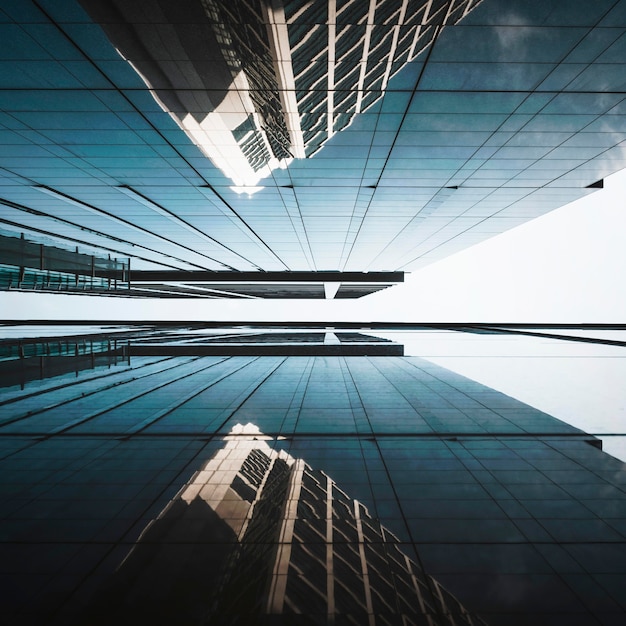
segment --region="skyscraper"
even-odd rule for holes
[[[208,623],[254,623],[268,616],[286,621],[304,615],[311,621],[334,621],[348,614],[355,623],[387,623],[400,615],[409,623],[483,624],[479,617],[470,615],[458,601],[401,550],[401,541],[369,514],[367,507],[346,495],[331,477],[282,451],[275,450],[256,426],[236,424],[224,441],[224,447],[196,473],[154,521],[150,522],[108,583],[90,611],[89,621],[105,624],[124,619],[131,613],[137,620],[160,615],[165,609],[172,621],[187,621],[190,615],[204,610]],[[206,525],[206,535],[219,536],[225,545],[204,547],[186,565],[205,582],[167,606],[159,596],[158,586],[151,591],[145,588],[145,577],[171,578],[171,563],[164,548],[165,542],[193,537],[199,521]],[[139,599],[132,600],[136,588]]]
[[[425,2],[418,0],[398,2],[267,2],[243,0],[230,3],[192,0],[169,7],[151,0],[133,4],[104,0],[85,0],[80,3],[103,28],[122,55],[135,67],[163,109],[169,112],[191,139],[238,188],[253,187],[277,167],[286,167],[293,158],[309,157],[337,132],[349,125],[355,116],[381,98],[391,77],[432,43],[441,28],[464,17],[478,2],[470,0],[447,2]]]
[[[624,463],[602,452],[599,439],[494,390],[417,357],[377,356],[289,356],[289,341],[271,356],[171,356],[172,336],[190,346],[226,336],[246,338],[247,330],[195,327],[84,329],[119,337],[107,347],[96,334],[91,368],[80,347],[76,372],[62,366],[21,384],[7,378],[0,403],[0,441],[2,445],[2,566],[5,615],[22,624],[146,623],[215,624],[229,623],[488,624],[620,623],[626,609],[621,592],[626,572],[624,525]],[[132,356],[132,345],[162,346],[147,356]],[[23,351],[42,349],[44,341],[22,341]],[[70,338],[49,340],[49,353],[62,348]],[[1,341],[5,360],[11,340]],[[15,370],[25,357],[11,356]],[[416,333],[426,341],[428,330]]]
[[[622,37],[621,3],[523,2],[427,2],[203,3],[190,1],[176,4],[176,15],[168,15],[169,3],[123,3],[116,14],[113,3],[84,3],[98,24],[74,1],[53,6],[34,2],[19,10],[10,3],[4,5],[6,56],[2,96],[4,150],[1,225],[4,233],[31,241],[130,264],[130,272],[161,271],[155,291],[239,297],[262,295],[262,290],[240,291],[223,272],[253,272],[262,283],[272,271],[289,284],[289,272],[337,272],[317,281],[316,295],[322,293],[321,283],[349,283],[347,272],[411,271],[552,210],[601,186],[603,178],[623,166]],[[216,120],[207,136],[223,151],[209,158],[203,144],[182,128],[185,122],[201,125],[207,116]],[[232,176],[270,161],[282,161],[287,167],[265,172],[258,182],[233,185]],[[167,281],[167,271],[189,272]],[[198,278],[193,271],[220,272]],[[140,274],[133,282],[148,289]],[[241,273],[244,285],[255,281]]]
[[[373,328],[322,322],[301,328],[280,319],[263,328],[108,322],[105,295],[148,298],[147,312],[167,298],[359,297],[402,280],[410,272],[599,189],[605,176],[625,166],[626,1],[458,0],[206,0],[111,2],[88,0],[0,0],[0,286],[6,290],[45,292],[63,307],[69,292],[95,297],[103,319],[76,327],[1,325],[0,480],[3,609],[11,623],[68,625],[94,622],[221,624],[491,624],[495,626],[610,625],[624,622],[626,572],[624,463],[602,452],[599,438],[406,351]],[[570,340],[626,345],[622,339],[538,335],[543,348],[571,354]],[[518,337],[508,327],[444,327],[441,335],[474,334],[483,338]],[[46,308],[28,316],[45,322]],[[428,330],[415,328],[418,347]]]

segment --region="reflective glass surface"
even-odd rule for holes
[[[625,614],[621,590],[626,576],[624,463],[601,447],[625,435],[622,421],[607,418],[624,409],[624,397],[613,381],[624,376],[623,329],[484,328],[407,330],[351,328],[298,329],[170,327],[7,328],[2,341],[3,365],[25,375],[6,380],[0,394],[2,498],[3,606],[13,623],[328,624],[596,624],[619,623]],[[289,355],[294,346],[361,345],[402,345],[406,356]],[[273,346],[273,355],[206,355],[207,345],[236,347]],[[567,414],[576,404],[597,408],[585,425]],[[563,406],[543,411],[540,379]]]
[[[175,6],[153,0],[126,2],[114,0],[0,2],[0,187],[1,227],[32,237],[44,234],[100,257],[129,258],[134,269],[287,270],[415,270],[593,192],[592,185],[625,166],[623,0],[592,3],[552,0],[541,2],[489,0],[280,1],[240,0],[180,0]]]
[[[625,326],[408,326],[288,325],[262,328],[164,324],[0,327],[0,590],[3,621],[19,625],[146,624],[387,625],[622,626],[626,611]],[[126,270],[263,272],[415,270],[594,192],[606,176],[626,166],[626,0],[175,0],[0,0],[0,287],[13,290],[115,291]],[[274,292],[271,284],[235,292],[206,280],[175,288],[164,279],[151,294],[263,297]],[[351,286],[334,281],[296,286],[307,296],[349,298]],[[70,296],[48,294],[32,318],[46,316],[45,302],[68,303]],[[127,295],[145,295],[137,282]],[[164,303],[147,299],[146,312]],[[351,295],[369,292],[364,282]]]

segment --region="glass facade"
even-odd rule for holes
[[[100,0],[56,2],[42,0],[0,4],[3,53],[0,70],[1,228],[30,237],[44,233],[55,241],[73,244],[98,257],[130,258],[134,270],[301,271],[412,271],[592,192],[604,177],[624,167],[623,52],[625,29],[622,1],[589,2],[550,0],[538,6],[525,0],[466,2],[436,0],[285,2],[183,0],[174,6],[149,0],[127,3]],[[213,142],[213,157],[180,125],[188,118]],[[256,167],[257,183],[233,182],[235,175]],[[283,164],[260,175],[268,159]],[[208,115],[215,123],[205,131],[199,126]]]
[[[502,329],[420,329],[409,332],[389,329],[208,328],[198,325],[185,327],[83,329],[81,336],[53,337],[47,344],[16,327],[2,342],[7,370],[44,353],[59,363],[37,376],[5,381],[0,404],[3,611],[20,624],[338,624],[618,624],[626,611],[622,592],[626,576],[624,462],[602,451],[601,424],[591,434],[439,364],[459,356],[494,359],[496,369],[520,369],[538,347],[545,357],[583,357],[588,372],[607,355],[615,374],[623,366],[623,345],[601,343],[603,331],[591,332],[596,352],[587,352],[574,331],[569,339],[518,335]],[[397,344],[402,337],[406,356],[319,356],[314,351],[318,344]],[[234,356],[175,352],[175,347],[215,345],[231,345]],[[273,345],[272,355],[236,353],[237,346]],[[314,350],[291,357],[297,344]],[[75,349],[75,369],[63,361]],[[503,341],[509,350],[496,356]],[[133,351],[151,345],[151,352]]]
[[[391,77],[426,48],[442,27],[465,16],[479,1],[425,2],[418,0],[399,2],[284,2],[265,3],[258,0],[237,0],[231,3],[186,1],[169,8],[158,2],[145,0],[139,6],[116,1],[82,0],[81,4],[102,27],[121,54],[136,68],[157,100],[189,137],[237,187],[252,187],[278,167],[286,167],[292,159],[312,156],[334,133],[349,125],[355,116],[381,98]]]
[[[234,328],[207,324],[11,325],[9,311],[0,322],[0,570],[3,619],[17,625],[154,624],[603,626],[622,625],[626,611],[626,434],[623,427],[626,327],[401,326],[282,323]],[[402,272],[420,268],[601,188],[603,179],[626,164],[626,0],[176,0],[0,0],[0,288],[150,297],[145,312],[171,298],[359,297],[402,280]],[[32,320],[48,314],[34,306]]]
[[[31,241],[13,236],[5,236],[0,233],[0,290],[39,290],[72,293],[93,292],[104,293],[119,289],[128,290],[129,264],[128,260],[106,259],[80,253],[77,248],[73,251]],[[114,274],[114,278],[106,278],[108,272]]]

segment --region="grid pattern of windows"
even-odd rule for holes
[[[196,616],[214,615],[213,623],[266,612],[288,625],[305,609],[321,623],[391,624],[403,619],[409,623],[480,624],[620,623],[625,610],[622,592],[626,574],[624,463],[602,452],[595,438],[521,402],[418,357],[136,357],[85,362],[86,349],[80,348],[76,372],[62,366],[48,373],[53,376],[4,388],[0,403],[2,572],[8,591],[3,610],[24,624],[112,623],[118,619],[201,623]],[[95,342],[91,354],[107,350],[104,343]]]
[[[118,288],[118,280],[102,277],[109,271],[119,274],[119,288],[128,277],[128,263],[123,260],[101,258],[80,253],[77,248],[73,251],[0,234],[0,290],[18,289],[27,290],[51,290],[71,292],[104,292]]]
[[[541,2],[485,0],[479,3],[441,1],[281,3],[287,21],[262,19],[265,32],[243,10],[256,2],[176,2],[177,17],[141,10],[142,3],[123,3],[146,32],[169,37],[174,26],[187,35],[185,51],[169,50],[158,62],[177,68],[206,36],[225,40],[200,59],[211,72],[223,72],[232,90],[196,82],[193,73],[173,72],[182,82],[173,85],[164,79],[151,89],[115,48],[100,25],[116,21],[104,12],[91,18],[76,2],[25,1],[0,3],[0,217],[2,228],[30,236],[45,233],[57,241],[75,242],[97,257],[130,258],[134,269],[339,270],[413,270],[522,223],[594,190],[588,187],[624,165],[624,4],[623,0]],[[278,97],[292,145],[296,122],[312,132],[310,141],[323,146],[308,158],[296,158],[263,176],[254,186],[234,186],[230,177],[214,165],[168,112],[181,97],[193,117],[214,107],[234,122],[240,139],[252,142],[251,119],[274,142],[285,130],[271,131]],[[250,46],[257,32],[258,52],[264,59],[256,85],[239,83],[232,60],[221,48],[243,46],[218,34],[225,20],[199,28],[195,13],[210,14],[210,8],[231,9],[232,19],[243,19],[249,29],[239,30]],[[273,58],[271,27],[286,26],[290,39],[283,52],[293,70],[293,90],[268,85],[267,54]],[[237,163],[217,126],[206,133],[236,171]],[[250,107],[251,89],[263,116]],[[328,139],[331,117],[336,132]]]

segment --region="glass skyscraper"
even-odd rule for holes
[[[229,3],[193,0],[168,7],[158,2],[125,3],[94,0],[80,2],[102,26],[120,52],[136,68],[160,104],[217,167],[239,187],[253,187],[276,167],[285,167],[294,158],[307,158],[319,150],[326,140],[350,124],[355,116],[383,97],[390,78],[428,46],[443,27],[464,17],[478,2],[471,0],[456,2],[423,2],[419,0],[399,2],[266,2],[245,0]]]
[[[546,358],[623,358],[623,326],[586,329],[464,324],[427,326],[325,322],[231,325],[109,321],[107,305],[140,297],[155,310],[165,299],[187,298],[357,298],[396,284],[408,273],[596,191],[625,161],[626,0],[502,0],[0,0],[0,290],[41,295],[41,302],[71,303],[79,293],[103,306],[101,319],[53,324],[42,307],[25,320],[0,315],[0,558],[3,617],[11,624],[213,624],[606,626],[623,623],[626,607],[626,467],[601,446],[624,429],[580,428],[448,368],[443,362],[471,356],[459,349],[463,336],[481,343],[490,359],[522,379],[524,370],[497,350],[531,345]]]
[[[150,287],[136,271],[189,272],[152,284],[161,295],[177,286],[178,292],[205,296],[248,297],[259,292],[239,291],[221,272],[255,272],[259,282],[270,272],[337,272],[324,293],[330,297],[349,272],[412,271],[595,191],[605,176],[623,167],[622,53],[623,21],[620,2],[497,2],[242,2],[94,2],[3,4],[5,53],[1,104],[3,129],[2,234],[125,263],[138,290]],[[234,179],[248,168],[264,168],[268,159],[283,163],[253,183]],[[205,134],[213,148],[185,128],[185,120],[200,126],[208,116],[216,121]],[[194,271],[214,272],[211,277],[192,275]]]
[[[5,613],[23,624],[236,624],[491,624],[618,623],[623,617],[625,464],[602,451],[602,440],[519,401],[422,358],[375,350],[384,340],[351,329],[291,329],[206,328],[199,324],[183,326],[105,327],[49,328],[1,341],[3,368],[0,425],[3,518],[0,522]],[[414,329],[416,342],[450,341],[456,331]],[[572,354],[572,341],[542,338],[543,354]],[[492,348],[499,337],[516,339],[505,331],[464,328]],[[234,356],[209,349],[229,345]]]

